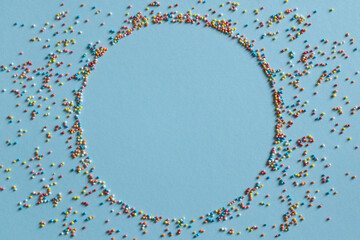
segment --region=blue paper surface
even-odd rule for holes
[[[295,180],[308,182],[306,186],[293,186],[290,175],[305,169],[298,159],[305,158],[302,150],[296,150],[284,164],[290,167],[289,176],[284,177],[282,172],[271,173],[266,163],[273,145],[276,120],[272,88],[257,61],[235,40],[213,29],[193,24],[162,23],[137,31],[113,45],[109,44],[110,30],[118,31],[124,23],[126,11],[134,14],[145,9],[150,2],[87,1],[82,8],[79,1],[50,2],[38,0],[34,1],[0,2],[2,24],[0,65],[19,64],[30,59],[35,67],[45,65],[47,53],[56,51],[55,43],[62,38],[75,39],[74,54],[61,58],[72,66],[55,68],[55,72],[76,73],[91,57],[87,47],[90,42],[109,49],[99,60],[89,78],[84,93],[80,118],[94,172],[118,199],[155,217],[196,219],[193,229],[185,229],[178,239],[193,239],[193,232],[206,227],[205,239],[258,239],[262,232],[267,240],[275,237],[289,206],[278,199],[283,194],[291,202],[308,202],[304,197],[308,189],[317,200],[313,207],[302,206],[298,212],[306,218],[290,231],[281,234],[281,239],[358,239],[360,234],[356,227],[358,194],[358,181],[350,179],[359,172],[358,153],[354,148],[359,143],[358,134],[360,127],[358,117],[350,115],[350,107],[359,106],[357,68],[358,54],[354,49],[357,45],[357,1],[288,1],[241,1],[236,12],[228,12],[228,4],[209,18],[238,20],[237,31],[255,41],[255,49],[265,48],[266,60],[272,68],[293,73],[297,66],[292,68],[288,52],[280,53],[286,47],[295,52],[294,65],[308,45],[321,47],[328,55],[317,57],[328,63],[327,70],[341,65],[340,77],[318,87],[314,85],[324,69],[314,68],[309,75],[301,79],[302,92],[277,77],[276,90],[284,86],[283,97],[287,105],[308,101],[307,112],[295,120],[295,125],[285,131],[294,144],[298,138],[311,135],[316,141],[306,149],[319,159],[309,171],[309,177]],[[52,94],[35,92],[41,85],[41,76],[35,79],[36,83],[25,95],[35,95],[38,103],[42,104],[38,118],[33,121],[16,104],[26,106],[27,102],[17,100],[11,89],[23,89],[13,83],[12,73],[4,71],[0,76],[0,95],[0,164],[12,169],[11,173],[0,172],[0,185],[7,189],[0,193],[0,239],[53,239],[70,237],[58,235],[65,228],[62,223],[77,220],[77,239],[120,239],[126,233],[130,239],[159,239],[166,225],[150,223],[147,236],[139,230],[138,219],[118,216],[119,206],[99,203],[107,200],[99,196],[100,190],[88,197],[81,194],[84,186],[90,186],[85,175],[70,172],[79,162],[70,158],[65,138],[51,128],[63,121],[63,109],[59,106],[65,98],[73,97],[73,90],[81,87],[81,81],[64,79],[64,86],[53,85],[55,96],[47,102],[37,96]],[[253,188],[257,181],[264,185],[248,210],[241,211],[241,217],[234,214],[234,219],[202,226],[199,217],[227,205],[233,199],[243,195],[248,187]],[[48,203],[36,206],[36,201],[29,199],[33,207],[19,211],[19,204],[34,191],[43,191],[42,186],[53,176],[63,175],[58,185],[52,187],[54,194],[60,192],[64,199],[55,207]],[[305,16],[312,24],[304,35],[295,41],[289,41],[287,29],[300,24],[289,19],[296,13]],[[211,14],[209,8],[220,9],[216,0],[200,4],[195,1],[182,2],[174,11],[185,12],[195,6],[192,13]],[[256,29],[260,21],[265,21],[272,15],[290,8],[297,10],[272,27]],[[38,168],[34,162],[30,169],[20,163],[33,157],[36,146],[45,157]],[[331,51],[343,49],[350,55],[349,59],[326,60]],[[55,31],[50,28],[56,14],[67,10],[66,27],[57,22]],[[45,168],[45,174],[30,180],[29,170]],[[342,134],[330,132],[339,123],[338,129],[351,122],[351,127]],[[261,40],[261,34],[279,30],[276,40],[268,36]],[[264,168],[271,179],[255,179]],[[63,222],[64,214],[70,206],[79,213],[70,213],[67,220]],[[237,229],[233,235],[218,230],[223,227]],[[165,7],[176,2],[161,2],[162,11],[173,11]],[[340,115],[332,109],[336,106],[344,107],[344,115]],[[321,174],[331,177],[329,183],[321,184]],[[334,83],[338,83],[338,97],[332,98]],[[344,40],[345,44],[332,49],[332,42]],[[55,136],[47,144],[45,134],[50,131]],[[106,234],[108,229],[120,229],[120,233],[112,235]],[[280,186],[277,179],[280,175],[286,180],[286,186]],[[22,138],[16,137],[20,128],[28,131]],[[74,26],[74,33],[60,34],[70,26]],[[17,140],[16,146],[7,146],[6,139]],[[42,117],[48,105],[52,109],[49,117]],[[356,44],[351,45],[345,35],[348,31]],[[41,42],[29,42],[35,36],[41,36]],[[258,230],[247,232],[246,227],[258,226]],[[322,113],[326,113],[322,121],[313,120]],[[83,220],[88,216],[96,216],[91,222]],[[43,229],[39,227],[40,220],[47,223]],[[81,205],[82,200],[90,202],[90,206]],[[14,116],[14,123],[9,123],[8,116]],[[325,45],[320,39],[329,39],[329,44]],[[50,49],[42,48],[43,44],[51,44]],[[57,223],[47,222],[54,218],[59,219]],[[81,200],[73,200],[72,196],[81,196]],[[268,207],[259,204],[260,202],[271,203]],[[48,28],[43,34],[39,32],[42,27]],[[253,9],[258,9],[261,14],[255,15]],[[346,77],[356,80],[353,85]],[[312,109],[316,109],[316,116],[311,115]],[[17,191],[10,190],[13,185],[17,186]],[[348,97],[350,104],[345,103],[344,97]],[[45,124],[49,129],[42,133]],[[78,15],[80,23],[74,24]],[[58,168],[63,161],[66,166]],[[330,162],[332,167],[323,167]]]

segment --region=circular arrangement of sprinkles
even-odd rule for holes
[[[262,16],[265,6],[247,12],[240,3],[230,1],[210,6],[205,0],[197,0],[191,10],[180,12],[181,3],[170,4],[157,1],[149,1],[140,11],[130,4],[126,6],[123,24],[118,30],[109,29],[108,43],[88,43],[83,54],[71,49],[77,43],[76,36],[82,35],[81,24],[89,24],[94,19],[83,19],[76,11],[90,10],[94,18],[101,17],[100,28],[106,28],[105,19],[118,15],[115,10],[104,14],[98,7],[80,3],[74,13],[70,10],[64,10],[67,4],[59,3],[61,10],[52,21],[46,22],[42,27],[32,24],[29,31],[38,35],[29,39],[29,43],[50,51],[45,58],[46,64],[38,66],[30,60],[20,63],[6,63],[1,66],[2,78],[8,79],[11,89],[0,87],[0,95],[11,98],[8,103],[15,105],[11,112],[0,111],[7,125],[0,125],[0,128],[16,128],[16,134],[1,140],[6,148],[11,149],[25,144],[36,144],[36,140],[23,142],[22,138],[30,133],[33,129],[23,129],[23,117],[32,123],[38,121],[44,124],[39,135],[48,144],[57,139],[66,140],[65,149],[72,160],[57,160],[49,165],[41,161],[53,155],[53,145],[46,151],[34,145],[32,155],[27,161],[20,158],[9,161],[0,159],[0,169],[5,177],[5,181],[0,180],[0,194],[11,194],[21,188],[21,184],[16,185],[11,177],[12,170],[30,173],[30,180],[38,179],[37,189],[31,189],[27,197],[17,204],[20,212],[43,205],[47,205],[61,209],[61,215],[47,219],[39,218],[40,229],[52,224],[60,224],[63,230],[53,235],[84,238],[90,222],[98,216],[91,215],[91,206],[106,205],[113,207],[109,215],[136,219],[141,234],[109,227],[112,218],[103,219],[106,229],[103,239],[148,239],[154,225],[161,225],[161,230],[155,229],[157,238],[206,238],[206,230],[216,227],[221,237],[239,236],[241,240],[244,234],[254,232],[257,238],[267,238],[270,230],[275,233],[270,238],[285,237],[287,233],[306,219],[301,209],[321,209],[326,205],[324,199],[337,196],[338,189],[329,185],[332,178],[328,170],[332,165],[325,156],[318,157],[318,151],[330,149],[340,151],[350,145],[353,151],[358,151],[357,138],[350,127],[357,124],[357,112],[360,106],[350,103],[351,94],[347,95],[343,86],[353,87],[358,84],[356,77],[360,71],[350,72],[348,65],[342,73],[342,66],[337,62],[348,63],[358,50],[351,33],[342,33],[342,40],[332,41],[322,38],[315,46],[303,36],[312,25],[310,21],[317,16],[319,9],[303,15],[298,8],[286,8],[287,0],[285,0],[283,9],[270,16]],[[261,69],[271,90],[275,117],[274,136],[268,159],[264,159],[265,166],[259,172],[252,186],[245,187],[242,195],[236,196],[220,207],[189,220],[184,217],[177,219],[154,215],[138,209],[114,196],[103,179],[97,176],[87,149],[87,142],[83,135],[84,131],[80,115],[84,105],[83,97],[88,81],[97,81],[90,77],[100,59],[123,39],[145,28],[163,24],[189,24],[215,31],[234,41],[251,56]],[[270,197],[286,207],[286,211],[277,213],[282,223],[244,226],[234,227],[230,223],[241,217],[243,212],[256,207],[270,207]],[[325,127],[331,138],[339,137],[342,142],[330,147],[316,140],[316,135],[302,129],[291,132],[299,120],[306,117],[311,118],[311,125]],[[270,64],[265,55],[266,49],[258,42],[267,41],[274,45],[280,36],[286,38],[290,44],[300,42],[304,44],[281,47],[279,55],[287,60],[283,68],[277,69],[278,63]],[[87,183],[79,193],[74,186],[63,186],[69,191],[62,193],[56,189],[70,173],[79,178],[86,178]],[[281,196],[273,196],[274,193],[265,193],[262,201],[259,197],[271,177],[281,190]],[[319,104],[311,104],[309,99],[317,99],[324,95],[331,104],[330,114]],[[72,92],[72,96],[62,98],[57,95],[56,88],[80,86]],[[80,68],[76,69],[66,58],[75,55],[80,56]],[[250,37],[242,33],[252,26],[254,32],[266,32]],[[342,175],[352,183],[356,181],[356,174],[348,172]],[[248,23],[237,21],[235,14],[247,16]],[[73,200],[73,206],[63,206],[63,199]],[[281,24],[287,24],[284,31],[271,29]],[[25,28],[26,24],[15,22],[12,27]],[[31,58],[25,49],[17,54]],[[42,34],[48,34],[52,39],[41,40]],[[320,75],[309,80],[310,71]],[[324,219],[325,223],[332,221],[334,217],[329,216]],[[75,21],[73,26],[68,26],[68,18]],[[326,14],[333,14],[334,8],[328,8]],[[195,6],[201,10],[204,14],[195,12]],[[322,168],[320,176],[314,169]],[[46,119],[55,119],[56,124]],[[89,211],[79,212],[86,207]],[[91,195],[100,196],[95,200]],[[217,223],[223,224],[219,229]],[[55,111],[57,116],[50,115]],[[309,92],[313,87],[315,92]],[[245,235],[249,240],[251,235]],[[351,171],[356,172],[355,166]],[[225,18],[229,14],[232,18]]]

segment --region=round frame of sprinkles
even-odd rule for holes
[[[254,49],[255,41],[248,40],[244,35],[234,34],[236,28],[232,27],[231,21],[223,20],[207,20],[208,15],[202,16],[190,12],[176,15],[167,13],[162,15],[158,14],[151,20],[140,12],[125,21],[133,25],[131,28],[126,27],[125,29],[116,33],[115,37],[111,37],[110,45],[115,45],[122,39],[132,34],[136,31],[140,30],[153,24],[161,24],[167,22],[175,24],[181,24],[179,23],[201,25],[220,32],[220,33],[237,41],[241,47],[245,48],[256,60],[267,78],[273,93],[274,105],[277,118],[277,123],[275,127],[274,145],[286,142],[286,135],[282,132],[283,128],[287,122],[283,118],[279,109],[283,109],[284,105],[282,97],[283,88],[277,89],[275,87],[276,83],[275,78],[281,69],[275,70],[271,68],[269,64],[265,60],[264,50]],[[89,167],[91,162],[86,151],[86,142],[83,138],[82,133],[82,129],[78,115],[82,108],[82,96],[91,72],[94,70],[99,58],[103,57],[108,50],[108,48],[94,44],[89,44],[88,48],[94,59],[82,67],[82,72],[76,74],[69,78],[74,80],[83,81],[82,85],[75,93],[75,103],[73,107],[76,121],[75,125],[70,129],[71,133],[77,134],[77,149],[71,151],[72,158],[82,158],[80,161],[82,165],[75,170],[78,173],[85,171],[91,184],[102,183],[103,181],[94,177],[90,171],[86,171]],[[203,219],[203,223],[208,223],[226,220],[232,212],[237,212],[241,209],[245,210],[249,208],[254,195],[264,186],[257,181],[254,186],[250,187],[245,190],[245,195],[236,197],[227,204],[228,208],[222,207],[208,213],[206,217],[201,215],[200,219]],[[142,215],[142,219],[157,222],[164,218],[161,216],[153,216],[129,206],[127,203],[116,199],[114,195],[111,195],[109,190],[106,187],[103,194],[111,204],[119,204],[126,209],[126,212],[132,216]],[[283,166],[278,163],[288,156],[281,153],[274,147],[271,151],[267,164],[271,171],[277,171]],[[259,179],[268,173],[264,170],[260,170],[259,175],[255,178]],[[179,226],[186,225],[184,220],[178,220]],[[312,141],[312,136],[307,136],[304,141]],[[295,204],[291,209],[298,208]],[[168,218],[165,222],[169,223],[171,222]],[[181,228],[176,234],[181,234]],[[199,236],[200,231],[193,236]],[[187,227],[192,225],[186,224]],[[165,236],[165,233],[160,236]]]

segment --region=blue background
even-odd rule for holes
[[[76,39],[75,55],[65,59],[74,64],[67,72],[74,73],[83,64],[78,62],[88,43],[99,41],[110,49],[99,61],[89,80],[84,96],[84,109],[80,116],[89,152],[98,175],[103,179],[116,197],[151,214],[172,218],[195,218],[222,206],[243,193],[247,187],[252,187],[260,170],[265,169],[265,163],[272,146],[275,119],[270,88],[264,75],[254,59],[239,44],[216,31],[198,26],[179,24],[165,24],[144,29],[122,40],[115,46],[108,45],[109,29],[119,29],[126,12],[135,13],[143,8],[149,1],[137,1],[131,10],[126,9],[129,3],[88,1],[85,8],[79,8],[80,1],[64,1],[65,7],[59,8],[60,2],[38,1],[0,1],[2,28],[0,36],[0,63],[6,65],[11,62],[19,63],[30,59],[35,66],[43,64],[43,58],[50,50],[40,48],[48,37],[54,46],[51,31],[42,36],[42,43],[29,43],[28,39],[39,35],[38,31],[46,21],[53,22],[54,14],[69,9],[68,23],[73,24],[75,15],[81,14],[81,23],[75,27],[82,35],[73,34],[68,37]],[[341,97],[349,96],[353,105],[359,104],[358,89],[359,84],[351,85],[343,79],[348,76],[356,80],[358,55],[354,52],[349,60],[330,64],[342,66],[342,74],[339,78],[339,98],[329,101],[333,83],[325,84],[318,90],[313,87],[321,71],[315,69],[302,82],[307,91],[300,93],[281,81],[276,87],[284,86],[284,97],[288,104],[294,103],[293,96],[300,95],[302,101],[309,100],[308,111],[316,107],[317,113],[326,112],[328,117],[320,122],[314,122],[310,112],[297,120],[293,127],[285,132],[294,140],[310,133],[317,140],[310,150],[320,158],[326,156],[332,167],[325,169],[320,165],[312,171],[312,177],[317,183],[312,189],[312,195],[317,188],[322,209],[303,207],[300,211],[307,219],[283,235],[282,239],[359,239],[360,233],[356,225],[359,198],[358,183],[345,176],[345,172],[359,173],[358,152],[353,150],[358,142],[359,122],[356,117],[338,116],[330,110],[335,106],[345,105]],[[305,48],[305,38],[312,46],[319,45],[321,38],[342,41],[346,32],[357,39],[358,35],[356,25],[360,17],[357,13],[357,1],[290,1],[287,5],[280,1],[242,1],[237,12],[228,14],[239,22],[238,30],[250,39],[256,39],[256,48],[266,47],[267,62],[273,67],[289,71],[288,57],[278,52],[285,47],[293,49],[298,57]],[[10,186],[17,185],[19,190],[13,193],[10,189],[0,193],[1,213],[0,224],[0,239],[22,239],[31,235],[31,239],[55,239],[62,229],[59,223],[38,229],[39,221],[55,218],[70,205],[80,212],[85,211],[97,218],[87,224],[88,229],[77,233],[79,239],[106,239],[105,229],[119,228],[130,236],[143,239],[135,220],[116,216],[109,211],[114,207],[94,205],[86,208],[66,197],[57,208],[38,206],[19,212],[17,204],[42,184],[37,180],[29,180],[28,170],[20,166],[12,166],[11,183],[5,183],[6,174],[0,173],[1,181]],[[55,154],[46,157],[48,163],[65,161],[76,165],[69,157],[63,139],[54,138],[50,143],[44,143],[45,137],[40,134],[43,126],[57,124],[54,118],[61,109],[55,108],[51,120],[40,119],[32,123],[16,108],[14,98],[8,93],[13,87],[9,74],[1,73],[0,89],[7,88],[8,92],[0,94],[0,135],[3,139],[15,138],[18,128],[27,129],[30,133],[22,138],[15,148],[0,144],[0,164],[8,165],[16,158],[28,160],[37,145],[44,152],[51,148]],[[265,201],[264,195],[270,194],[271,207],[254,206],[234,220],[207,227],[203,239],[223,239],[232,237],[218,231],[219,227],[235,228],[241,231],[243,239],[258,239],[260,233],[265,232],[269,239],[278,232],[269,226],[261,227],[264,223],[279,225],[287,209],[278,199],[282,189],[275,180],[278,175],[270,176],[256,202]],[[272,14],[295,7],[305,16],[319,10],[310,20],[312,25],[300,39],[290,43],[284,30],[296,24],[289,21],[290,15],[280,24],[268,29],[256,30],[255,18],[265,20]],[[80,193],[87,179],[69,173],[67,167],[53,172],[65,175],[58,189],[64,194],[70,189]],[[198,6],[195,1],[181,2],[178,11],[183,12],[196,5],[194,12],[207,13],[210,7],[218,7],[218,1],[207,1],[205,8]],[[66,82],[63,88],[55,87],[58,102],[80,86],[80,82]],[[329,130],[339,121],[341,127],[351,121],[352,126],[344,136],[330,134]],[[287,186],[288,190],[295,202],[302,202],[305,190]],[[262,32],[281,30],[276,42],[267,37],[260,41]],[[289,159],[293,171],[304,169],[296,161],[300,157],[300,150]],[[149,229],[151,239],[158,238],[161,226],[155,225]],[[4,119],[10,114],[23,120],[21,127]],[[328,185],[319,185],[321,173],[332,176]],[[262,230],[246,234],[245,227],[256,225]],[[336,196],[323,196],[332,187],[340,193]],[[93,5],[102,10],[102,15],[94,16]],[[251,10],[266,6],[258,17]],[[184,232],[180,239],[191,239],[190,230]],[[13,26],[14,22],[25,23],[25,27]],[[84,25],[83,20],[88,18],[91,22]],[[354,143],[345,141],[350,135]],[[322,46],[327,52],[332,46]],[[353,46],[345,45],[350,53]],[[103,222],[107,219],[112,219],[108,225]],[[311,94],[315,91],[320,93],[315,97]],[[323,143],[327,146],[323,149],[318,146]],[[329,13],[329,8],[334,8],[335,12]],[[105,22],[106,26],[100,27],[100,22]],[[51,175],[51,170],[46,172],[46,177]],[[246,8],[248,13],[240,14]],[[330,116],[337,116],[332,122]],[[160,2],[164,6],[171,3]],[[105,16],[111,11],[113,16]],[[35,23],[36,29],[29,27]]]

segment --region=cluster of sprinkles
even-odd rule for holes
[[[71,158],[79,160],[76,164],[69,162],[71,173],[86,175],[87,183],[79,192],[69,189],[66,194],[54,191],[66,175],[54,172],[48,177],[48,171],[61,171],[67,162],[63,160],[46,167],[42,163],[54,153],[51,149],[43,151],[37,146],[28,161],[17,159],[0,166],[6,177],[5,183],[0,183],[0,193],[6,190],[17,191],[19,187],[12,184],[11,176],[12,166],[19,165],[29,172],[32,179],[40,178],[40,189],[31,192],[27,198],[17,204],[20,212],[35,206],[46,204],[63,209],[60,217],[40,220],[38,225],[43,228],[50,224],[62,224],[63,229],[59,234],[75,237],[79,231],[85,231],[88,223],[96,217],[85,212],[80,213],[71,206],[62,206],[62,200],[70,197],[78,208],[91,208],[99,199],[91,199],[90,195],[99,195],[100,205],[108,205],[113,207],[110,214],[138,219],[141,233],[146,236],[150,230],[152,225],[158,223],[164,227],[160,238],[180,236],[184,232],[190,232],[193,238],[198,238],[205,234],[207,227],[217,223],[225,224],[231,220],[242,216],[241,212],[247,210],[252,206],[271,207],[269,202],[270,194],[265,194],[265,200],[257,200],[265,185],[261,180],[266,181],[273,177],[281,188],[283,195],[278,196],[279,202],[287,206],[279,226],[275,224],[271,226],[278,231],[274,237],[279,237],[306,219],[300,212],[303,206],[318,208],[323,208],[322,198],[314,196],[321,190],[312,191],[311,185],[327,186],[331,177],[325,173],[318,176],[312,176],[312,170],[317,164],[327,168],[331,166],[326,157],[318,158],[312,151],[311,145],[317,144],[313,135],[307,134],[294,141],[287,136],[286,131],[296,125],[296,119],[308,114],[317,122],[327,118],[325,112],[317,113],[316,109],[307,112],[308,100],[302,101],[299,96],[306,90],[301,80],[309,74],[311,70],[321,69],[320,77],[313,79],[315,87],[321,89],[321,85],[336,81],[330,93],[330,97],[333,101],[339,94],[338,86],[341,75],[341,66],[333,62],[339,59],[348,60],[352,51],[356,52],[357,48],[350,50],[346,43],[351,46],[356,43],[349,33],[343,34],[346,40],[330,42],[324,38],[319,42],[319,46],[312,46],[305,40],[305,50],[297,55],[295,49],[284,48],[280,53],[286,55],[290,69],[298,67],[296,70],[287,72],[281,69],[275,69],[266,61],[265,48],[255,49],[255,39],[249,39],[242,33],[240,24],[232,19],[224,19],[221,10],[227,5],[227,11],[247,13],[247,9],[241,10],[240,3],[228,1],[216,7],[207,8],[207,14],[194,13],[195,7],[183,13],[177,11],[181,4],[165,6],[167,12],[162,13],[156,9],[164,5],[157,1],[150,1],[145,7],[143,12],[127,13],[124,23],[117,31],[110,29],[109,47],[101,46],[100,41],[88,44],[85,52],[80,54],[81,66],[76,73],[71,73],[72,62],[66,63],[66,56],[78,54],[72,47],[76,42],[75,38],[68,38],[67,35],[75,32],[75,28],[80,24],[80,15],[75,16],[74,26],[67,27],[65,20],[74,16],[67,10],[55,14],[54,23],[46,22],[39,32],[39,36],[32,36],[29,40],[32,44],[42,42],[41,35],[49,31],[53,38],[65,37],[52,45],[49,38],[41,48],[54,50],[45,57],[46,63],[42,66],[35,67],[31,60],[18,64],[11,63],[0,66],[0,72],[8,73],[14,86],[12,90],[2,89],[1,94],[9,94],[16,102],[15,113],[5,113],[4,117],[10,125],[22,124],[18,108],[32,121],[36,121],[40,118],[52,117],[51,113],[54,108],[64,113],[54,117],[56,121],[55,125],[44,125],[41,130],[45,137],[46,144],[56,138],[64,139]],[[180,23],[204,26],[216,31],[234,40],[254,58],[264,73],[272,92],[276,122],[274,128],[274,142],[266,163],[266,169],[261,169],[253,186],[246,188],[243,194],[233,199],[223,206],[194,219],[188,220],[184,217],[177,219],[151,215],[116,198],[100,177],[95,175],[95,168],[87,151],[87,145],[79,115],[83,107],[83,95],[91,73],[101,57],[122,39],[144,28],[165,23],[171,24]],[[288,18],[294,25],[283,30],[290,42],[294,42],[306,33],[311,24],[309,20],[318,10],[304,16],[295,12],[299,10],[287,8],[270,16],[263,21],[255,19],[257,31],[273,28]],[[250,233],[265,230],[267,224],[233,228],[221,227],[219,231],[229,235],[241,235],[241,230]],[[356,116],[360,106],[351,105],[348,96],[342,96],[345,106],[334,106],[331,110],[340,116],[347,112],[349,116]],[[21,138],[30,131],[19,127],[15,135],[1,141],[8,147],[15,147],[22,144]],[[61,99],[56,94],[56,89],[72,83],[75,80],[81,86],[73,91],[73,96]],[[350,120],[344,124],[335,123],[330,132],[337,132],[349,142],[352,138],[347,130],[351,125]],[[129,234],[118,228],[108,228],[104,234],[112,239],[131,238]],[[302,202],[293,200],[286,186],[301,189],[307,188]],[[293,99],[284,99],[285,87],[279,87],[279,83],[291,85],[297,92]],[[260,39],[270,36],[274,42],[283,31],[268,31],[262,33]],[[333,197],[339,193],[333,187],[324,194]],[[298,153],[302,157],[295,162],[290,161],[292,153]],[[252,11],[253,16],[259,17],[264,7]],[[344,175],[355,181],[356,176],[348,172]],[[345,83],[355,84],[355,80],[346,77]],[[102,12],[94,6],[95,16]],[[199,0],[198,4],[204,5],[206,1]],[[87,24],[91,19],[85,19],[82,23]],[[128,5],[126,10],[130,11],[133,5]],[[105,219],[105,224],[110,223],[110,219]],[[261,233],[259,237],[265,237],[265,233]],[[312,96],[319,95],[317,90]],[[36,30],[36,24],[30,27]],[[325,148],[325,144],[321,144],[320,148]],[[354,150],[360,148],[354,144]],[[106,15],[111,17],[112,11]],[[81,9],[87,5],[81,4]],[[14,26],[20,26],[15,21]],[[245,23],[244,28],[250,26]],[[328,118],[333,121],[335,117]]]

